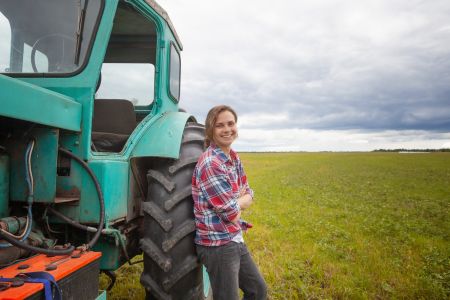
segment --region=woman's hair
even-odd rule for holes
[[[225,111],[229,111],[230,112],[234,115],[235,121],[236,123],[237,121],[237,115],[235,111],[229,106],[225,105],[220,105],[213,107],[208,113],[205,122],[205,132],[206,130],[205,139],[205,147],[209,147],[210,144],[213,140],[214,126],[216,122],[217,118],[219,114]]]

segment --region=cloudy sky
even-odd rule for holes
[[[214,105],[223,103],[233,106],[239,114],[240,137],[236,145],[237,150],[265,151],[296,150],[316,151],[321,150],[371,150],[381,148],[433,148],[450,147],[450,0],[377,0],[373,1],[291,0],[270,1],[266,0],[191,1],[173,0],[158,0],[160,4],[167,10],[183,43],[181,105],[203,122],[208,109]]]
[[[260,0],[232,0],[222,1],[200,0],[157,0],[168,12],[183,43],[182,68],[181,106],[204,122],[207,111],[216,104],[228,104],[235,108],[239,116],[239,138],[235,145],[236,150],[257,151],[362,151],[383,148],[450,148],[450,0],[282,0],[278,1]],[[153,78],[143,74],[153,74],[154,70],[111,72],[114,82],[107,84],[108,76],[104,76],[100,93],[105,90],[103,98],[110,98],[109,94],[118,90],[135,91],[139,89],[122,86],[127,83],[142,80],[140,87],[148,87]],[[0,45],[0,66],[7,65],[1,58],[8,58],[9,45]],[[10,40],[9,30],[0,30],[1,40]],[[9,26],[5,18],[0,14],[0,26]],[[153,90],[138,91],[144,95],[153,95]],[[103,75],[109,71],[104,66]],[[126,78],[120,79],[122,73]]]

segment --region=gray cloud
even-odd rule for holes
[[[269,1],[247,1],[242,5],[232,1],[215,7],[211,6],[186,13],[187,7],[177,10],[178,1],[174,1],[169,10],[176,25],[180,23],[185,46],[183,82],[182,88],[184,102],[189,110],[201,116],[205,115],[207,108],[218,103],[226,103],[234,106],[242,114],[256,114],[260,112],[280,112],[289,116],[284,122],[275,124],[276,128],[346,129],[420,129],[442,131],[450,131],[450,18],[450,2],[442,1],[344,1],[337,3],[326,1],[282,1],[276,5]],[[249,124],[251,128],[272,127],[274,124]]]

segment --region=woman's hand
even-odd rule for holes
[[[244,210],[248,208],[252,204],[253,200],[253,199],[250,194],[247,193],[244,187],[240,192],[240,196],[237,200],[238,203],[241,208],[241,210]]]
[[[242,211],[248,208],[252,204],[253,200],[253,199],[250,194],[247,193],[247,191],[246,187],[241,188],[241,189],[239,193],[239,197],[237,200],[238,203]],[[236,217],[232,220],[232,223],[238,224],[241,214],[241,210]]]

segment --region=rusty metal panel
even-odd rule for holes
[[[58,152],[58,141],[59,129],[45,128],[33,128],[24,136],[22,132],[17,138],[11,140],[7,145],[6,149],[10,157],[10,197],[12,201],[27,201],[28,188],[25,173],[25,154],[27,145],[30,139],[35,138],[35,144],[31,158],[31,166],[34,184],[34,202],[53,202],[55,197],[56,191],[57,158]]]

